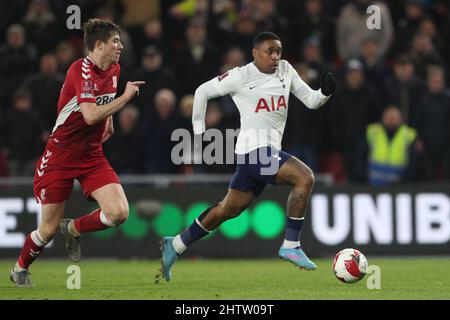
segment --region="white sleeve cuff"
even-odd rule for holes
[[[321,87],[318,91],[320,94],[321,95],[321,99],[327,99],[332,95],[328,96],[324,95],[322,92]]]
[[[205,125],[204,121],[193,121],[193,128],[194,134],[201,134],[205,132]]]

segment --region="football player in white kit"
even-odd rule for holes
[[[235,149],[237,161],[236,170],[226,195],[223,200],[202,212],[198,218],[186,229],[175,237],[165,237],[161,240],[162,262],[161,274],[168,282],[171,278],[171,269],[177,258],[189,245],[210,233],[228,219],[235,218],[242,212],[260,195],[267,183],[293,186],[288,198],[285,239],[279,251],[279,257],[303,269],[313,270],[317,267],[305,254],[300,244],[300,233],[304,220],[305,211],[314,183],[314,175],[310,168],[297,158],[281,150],[281,142],[287,116],[289,93],[291,92],[310,109],[319,109],[336,89],[336,81],[331,73],[321,72],[321,89],[313,90],[302,80],[292,66],[286,61],[281,59],[282,45],[278,36],[271,32],[262,32],[255,37],[253,52],[254,61],[242,67],[237,67],[199,86],[195,93],[192,121],[195,134],[202,134],[205,130],[205,117],[207,101],[213,98],[230,94],[240,112],[241,126]]]

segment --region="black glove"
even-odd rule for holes
[[[336,89],[337,84],[335,79],[331,72],[328,72],[322,71],[320,78],[320,85],[322,93],[326,96],[331,96],[329,95],[333,94]]]

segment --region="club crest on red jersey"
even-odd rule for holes
[[[81,88],[82,92],[87,93],[91,93],[93,89],[93,84],[91,80],[82,80],[82,83]]]
[[[94,97],[93,90],[93,84],[92,80],[82,80],[81,85],[81,92],[80,97],[83,98],[92,98]]]

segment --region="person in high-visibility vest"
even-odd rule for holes
[[[411,175],[412,158],[414,155],[414,144],[417,135],[416,130],[403,123],[401,114],[398,108],[394,106],[388,106],[383,113],[381,123],[370,124],[366,129],[367,157],[367,178],[370,185],[387,185],[401,182]]]

